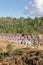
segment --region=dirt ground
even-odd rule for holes
[[[12,41],[12,43],[8,41],[4,40],[0,40],[0,48],[2,48],[4,52],[5,50],[6,52],[6,48],[8,44],[12,44],[12,45],[14,49],[24,48],[28,47],[26,45],[22,44],[13,43]],[[38,46],[38,48],[39,50],[43,50],[43,46]]]

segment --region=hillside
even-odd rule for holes
[[[10,35],[10,33],[14,34],[18,33],[25,34],[43,34],[43,17],[39,18],[37,18],[37,17],[33,19],[28,17],[28,18],[19,17],[21,18],[15,18],[5,17],[7,18],[2,17],[1,19],[0,17],[0,33],[9,33]]]
[[[7,18],[2,17],[1,19],[0,17],[0,65],[43,65],[43,17],[39,18],[37,18],[37,17],[33,19],[28,17],[28,18],[19,17],[21,18],[15,18],[5,17]]]

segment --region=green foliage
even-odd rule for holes
[[[19,19],[15,18],[5,17],[7,18],[0,18],[0,33],[12,33],[13,34],[18,33],[31,34],[31,33],[36,34],[43,34],[43,17],[39,18],[37,18],[37,17],[33,19],[28,17],[29,18],[25,18],[21,17]]]
[[[11,44],[8,44],[7,47],[8,52],[12,52],[13,48]]]
[[[2,47],[1,49],[0,47],[0,54],[3,50]]]
[[[0,55],[0,61],[3,61],[4,57],[4,52],[1,52]]]

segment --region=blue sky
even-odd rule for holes
[[[24,13],[24,8],[27,4],[27,0],[0,0],[0,17],[8,17],[6,16],[15,17],[20,17],[21,16],[26,17],[26,15]]]
[[[43,16],[43,0],[0,0],[0,17],[18,17],[16,18],[21,17],[25,17],[29,16],[32,17],[39,16]]]

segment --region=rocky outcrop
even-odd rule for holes
[[[43,45],[43,35],[39,34],[40,35],[36,35],[28,34],[30,35],[24,34],[0,34],[0,40],[6,40],[12,42],[19,43],[23,44],[30,45],[33,43],[40,43],[40,45]]]

